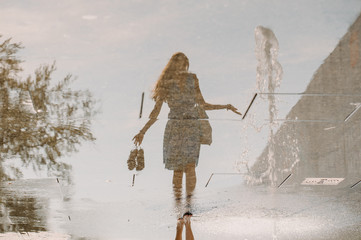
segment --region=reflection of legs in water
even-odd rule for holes
[[[183,171],[181,170],[174,170],[173,179],[173,188],[174,196],[176,207],[177,208],[180,210],[180,206],[182,195],[182,187]]]
[[[193,193],[194,190],[196,185],[196,179],[195,164],[188,164],[186,167],[186,172],[185,170],[186,176],[186,190],[187,202],[187,206],[190,207]]]
[[[195,164],[189,164],[185,167],[184,171],[186,176],[186,204],[188,209],[190,208],[191,204],[192,196],[196,185],[196,181]],[[173,179],[173,189],[176,207],[179,210],[181,210],[182,188],[183,172],[183,171],[184,170],[174,170]]]
[[[183,223],[185,225],[186,231],[186,240],[194,240],[194,236],[191,227],[191,218],[192,214],[188,212],[184,214],[183,218],[178,219],[177,223],[177,227],[176,236],[175,240],[182,240]]]
[[[187,196],[191,196],[195,188],[196,184],[196,179],[195,164],[188,164],[186,167],[186,172],[185,170],[186,176],[186,190]]]

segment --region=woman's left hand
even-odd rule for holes
[[[242,114],[236,110],[239,110],[232,105],[231,104],[227,104],[226,107],[227,110],[230,110],[237,114],[242,116]]]
[[[135,145],[138,146],[136,145],[140,146],[142,142],[144,137],[144,133],[140,131],[132,140],[133,140]]]

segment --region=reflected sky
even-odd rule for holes
[[[197,73],[205,99],[210,102],[223,103],[233,103],[242,113],[253,96],[256,82],[255,71],[256,66],[254,32],[256,26],[263,25],[272,29],[278,37],[281,46],[279,60],[285,70],[280,92],[302,92],[322,61],[332,50],[360,11],[359,1],[350,1],[346,4],[340,1],[317,2],[305,1],[302,5],[290,2],[242,1],[235,3],[230,1],[189,3],[185,2],[165,3],[161,1],[147,2],[140,1],[104,2],[80,1],[55,4],[46,2],[2,2],[2,34],[23,42],[25,48],[21,53],[25,60],[24,65],[25,72],[30,74],[40,64],[56,61],[58,68],[53,79],[58,79],[70,72],[79,78],[75,84],[80,87],[89,89],[102,99],[102,114],[93,128],[98,139],[97,144],[80,153],[76,158],[96,161],[103,157],[113,162],[119,159],[126,159],[131,145],[129,140],[143,123],[136,120],[139,114],[141,93],[145,91],[144,116],[148,116],[154,104],[150,99],[150,90],[173,52],[184,51],[191,60],[190,70]],[[210,119],[232,118],[232,114],[215,112],[210,114]],[[241,141],[239,136],[234,136],[235,146],[239,146]],[[160,117],[166,121],[168,111],[163,111]],[[232,135],[232,131],[220,130]],[[285,113],[291,108],[286,108]]]
[[[189,59],[189,72],[196,74],[204,98],[208,103],[226,105],[231,103],[243,114],[257,91],[256,82],[255,28],[260,25],[272,29],[279,42],[278,60],[283,67],[283,80],[277,91],[287,93],[299,93],[304,91],[318,68],[333,50],[360,13],[361,5],[359,0],[343,1],[277,1],[172,1],[68,1],[56,3],[44,1],[1,1],[0,6],[0,25],[3,38],[12,37],[14,42],[22,42],[25,48],[20,51],[24,72],[20,74],[24,79],[42,64],[51,64],[55,59],[57,68],[52,78],[56,83],[69,73],[78,77],[72,85],[73,90],[89,90],[100,103],[100,113],[95,116],[91,131],[97,139],[94,143],[83,143],[77,152],[69,156],[62,156],[61,160],[72,166],[72,186],[59,176],[59,185],[54,178],[32,183],[19,182],[19,189],[28,189],[30,197],[22,195],[9,184],[1,188],[2,219],[7,211],[12,216],[21,215],[18,210],[25,208],[34,212],[28,226],[19,225],[11,231],[47,231],[67,235],[72,239],[143,239],[151,233],[158,239],[175,238],[177,221],[187,209],[175,210],[174,172],[164,167],[164,135],[171,141],[167,128],[170,108],[164,103],[157,120],[147,132],[141,145],[144,156],[144,165],[128,169],[130,152],[135,148],[132,139],[147,123],[155,103],[151,98],[151,90],[173,54],[180,51],[185,53]],[[290,95],[277,96],[278,113],[274,130],[288,133],[275,136],[280,147],[288,137],[289,144],[279,154],[287,160],[278,162],[274,189],[266,185],[246,185],[250,171],[257,180],[267,169],[267,152],[269,115],[267,113],[269,105],[263,96],[257,96],[245,120],[231,111],[220,110],[207,112],[212,130],[212,145],[201,145],[196,169],[197,179],[192,199],[192,229],[196,239],[280,239],[292,236],[296,239],[317,239],[320,235],[328,239],[352,239],[360,233],[359,185],[351,186],[360,180],[357,161],[347,162],[347,155],[354,160],[358,152],[352,141],[357,138],[357,128],[344,123],[360,102],[360,96],[304,96]],[[325,177],[347,177],[337,187],[321,186],[300,186],[305,177]],[[327,154],[317,154],[317,143],[342,135],[343,139],[324,149]],[[45,171],[34,174],[31,169],[21,168],[26,178],[46,177]],[[45,197],[40,188],[41,184],[59,193]],[[312,141],[306,137],[314,131],[323,133]],[[145,95],[143,106],[143,117],[138,119],[143,91]],[[355,112],[350,121],[359,120],[360,112]],[[310,164],[315,157],[320,160],[319,166]],[[281,188],[276,188],[291,173],[290,177]],[[304,104],[294,107],[301,98]],[[353,64],[358,67],[357,62],[353,56]],[[181,190],[186,191],[184,182]]]

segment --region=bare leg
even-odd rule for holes
[[[182,240],[182,234],[184,222],[182,218],[180,218],[179,220],[178,218],[177,224],[176,235],[175,240]]]
[[[186,230],[186,240],[194,240],[194,236],[191,228],[191,216],[193,215],[188,215],[184,216],[184,223]]]
[[[187,195],[192,195],[193,192],[195,188],[196,184],[196,179],[195,164],[188,164],[186,167],[186,189]]]
[[[173,186],[176,188],[180,188],[182,187],[183,171],[181,170],[174,170],[173,177]]]
[[[175,208],[179,210],[177,211],[181,211],[181,205],[182,191],[182,187],[183,171],[181,170],[175,170],[173,176],[173,189],[175,204]]]

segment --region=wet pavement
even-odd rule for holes
[[[361,193],[359,188],[334,188],[330,186],[315,186],[311,187],[297,186],[286,186],[279,188],[272,188],[261,186],[250,187],[245,185],[238,176],[226,176],[218,175],[212,180],[207,187],[201,185],[197,188],[192,210],[193,215],[192,228],[196,239],[344,239],[357,239],[361,232],[361,212],[360,205]],[[153,188],[144,188],[141,183],[133,187],[111,182],[107,182],[91,190],[95,192],[102,191],[107,193],[107,200],[96,200],[89,198],[73,196],[69,193],[71,186],[63,186],[57,183],[57,179],[34,179],[11,182],[5,182],[1,184],[2,208],[2,232],[0,236],[4,239],[21,239],[20,234],[26,239],[41,239],[51,236],[55,239],[145,239],[151,235],[151,239],[170,239],[174,237],[177,213],[174,208],[171,195],[166,193],[165,189]]]
[[[52,79],[58,78],[55,64],[43,65],[29,78],[20,66],[23,62],[18,55],[22,47],[11,39],[0,38],[0,240],[37,239],[72,240],[172,239],[223,240],[287,240],[361,240],[361,234],[361,60],[361,17],[355,0],[345,4],[338,1],[304,1],[304,8],[290,1],[240,1],[236,2],[218,1],[197,4],[136,1],[89,1],[84,4],[50,4],[45,1],[31,8],[19,2],[0,3],[0,13],[9,25],[1,25],[10,33],[19,34],[31,42],[32,49],[24,54],[33,66],[37,60],[60,54],[60,65],[80,76],[80,83],[70,75],[62,76],[56,84]],[[34,33],[18,26],[32,26],[44,33],[33,39]],[[260,21],[273,27],[259,26]]]

